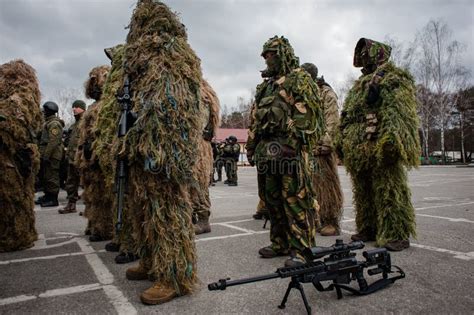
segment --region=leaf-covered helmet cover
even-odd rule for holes
[[[377,67],[386,62],[387,62],[390,57],[391,52],[392,48],[385,44],[370,39],[362,38],[357,42],[355,49],[354,55],[354,59],[353,63],[355,67],[367,67],[367,65],[372,65]],[[366,62],[364,65],[364,58]]]
[[[271,51],[275,52],[278,57],[280,61],[280,66],[279,75],[284,75],[290,72],[294,69],[299,67],[299,58],[295,56],[294,51],[288,40],[284,37],[274,36],[267,41],[263,46],[261,56],[264,57],[267,52]]]

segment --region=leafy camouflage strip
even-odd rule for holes
[[[278,37],[279,36],[274,36],[267,41],[263,46],[262,53],[261,55],[264,56],[265,53],[269,51],[274,51],[281,60],[281,69],[280,67],[281,74],[286,74],[290,72],[299,66],[299,58],[295,56],[294,51],[288,40],[284,36]]]
[[[35,142],[36,134],[42,129],[42,115],[40,109],[40,93],[37,79],[33,68],[21,60],[14,60],[0,66],[0,114],[3,118],[0,123],[0,230],[2,235],[0,239],[0,252],[20,250],[31,247],[37,239],[37,233],[35,228],[34,201],[34,191],[35,176],[39,169],[39,162],[40,158],[38,148]]]
[[[79,148],[76,157],[76,163],[79,167],[82,179],[84,190],[82,194],[85,206],[85,216],[89,220],[92,233],[100,236],[105,239],[111,239],[113,235],[114,202],[115,198],[112,185],[107,185],[106,175],[100,167],[99,158],[93,144],[96,139],[95,126],[98,119],[100,110],[104,103],[102,96],[105,82],[110,69],[110,66],[99,66],[92,69],[89,74],[89,78],[85,84],[86,93],[92,93],[92,96],[98,98],[87,110],[83,115],[79,127],[80,133],[79,142]],[[89,159],[85,150],[88,145],[92,153]]]
[[[342,134],[338,136],[339,141],[338,146],[342,149],[344,156],[344,163],[350,173],[353,182],[354,200],[356,207],[356,220],[358,231],[367,232],[377,235],[377,244],[382,246],[389,240],[407,239],[410,235],[415,236],[415,229],[414,210],[411,203],[405,168],[409,168],[418,166],[420,148],[418,132],[418,118],[416,112],[415,86],[412,76],[407,72],[394,66],[392,62],[388,61],[377,68],[373,73],[361,76],[347,95],[341,121]],[[378,76],[380,95],[376,103],[369,107],[366,102],[369,82],[374,80],[374,76]],[[369,141],[366,136],[367,114],[374,114],[377,120],[377,137]],[[374,64],[379,60],[380,54],[376,54],[371,57]]]
[[[143,0],[138,2],[132,17],[124,55],[124,71],[129,75],[133,98],[133,110],[138,116],[136,123],[128,132],[120,148],[127,156],[130,163],[130,193],[127,197],[133,198],[134,208],[128,210],[133,212],[134,232],[140,257],[152,260],[151,272],[160,284],[173,286],[179,294],[187,294],[192,290],[196,282],[196,251],[194,243],[194,233],[191,220],[192,208],[189,193],[189,185],[195,181],[192,172],[196,156],[200,155],[198,141],[203,136],[199,127],[201,70],[200,61],[187,42],[185,29],[174,13],[160,1]]]
[[[370,39],[362,38],[358,42],[355,49],[353,65],[356,67],[362,67],[363,65],[362,59],[364,53],[368,53],[368,57],[372,64],[379,66],[387,62],[390,56],[392,48],[385,44]]]

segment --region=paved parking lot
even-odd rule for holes
[[[274,272],[286,258],[262,259],[258,257],[257,249],[269,244],[268,228],[263,230],[263,222],[251,219],[257,202],[256,171],[252,168],[240,168],[239,173],[239,187],[229,187],[220,183],[211,188],[212,204],[212,232],[198,237],[196,241],[199,258],[198,265],[201,284],[193,295],[182,297],[160,306],[145,306],[140,303],[138,294],[152,284],[147,281],[132,282],[125,280],[125,270],[130,266],[114,264],[114,254],[103,251],[106,242],[90,243],[83,233],[86,223],[85,219],[75,214],[59,215],[56,208],[36,208],[37,228],[40,238],[34,247],[26,251],[0,254],[0,314],[36,314],[67,313],[92,314],[240,314],[304,314],[305,310],[299,294],[295,291],[291,293],[285,311],[277,308],[286,290],[289,279],[279,279],[229,288],[225,291],[209,292],[206,284],[228,277],[235,279]],[[411,313],[436,314],[473,314],[474,308],[474,167],[422,167],[409,175],[413,202],[416,208],[418,237],[407,251],[392,254],[392,263],[405,269],[406,277],[388,288],[368,296],[356,297],[347,294],[339,301],[334,292],[316,292],[309,284],[304,287],[314,313],[323,314]],[[347,242],[355,229],[350,181],[343,168],[339,168],[345,196],[342,239]],[[318,235],[317,244],[323,246],[332,245],[337,237],[322,237]],[[61,192],[61,202],[65,206],[65,193]],[[364,249],[371,249],[374,244],[369,242]]]

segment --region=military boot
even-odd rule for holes
[[[148,274],[150,270],[150,264],[145,262],[142,260],[140,260],[138,265],[133,267],[128,268],[126,271],[126,278],[129,280],[147,280],[148,278]]]
[[[76,209],[76,203],[74,202],[68,201],[68,204],[63,209],[59,210],[58,209],[58,213],[62,214],[73,213],[77,212]]]
[[[195,235],[197,235],[211,232],[211,227],[209,221],[209,214],[199,214],[198,217],[198,221],[194,226]]]
[[[55,207],[59,205],[57,197],[57,194],[49,194],[49,193],[45,195],[45,197],[41,203],[41,207]]]
[[[351,240],[354,241],[361,241],[365,242],[370,241],[375,241],[376,237],[375,238],[375,233],[371,233],[366,231],[362,231],[358,233],[351,236]]]
[[[37,205],[41,205],[41,204],[44,200],[46,196],[47,195],[45,195],[38,197],[35,201],[34,203]]]
[[[326,225],[321,228],[320,231],[321,236],[336,236],[340,235],[339,229],[335,226],[330,224],[328,225]]]
[[[236,182],[230,182],[229,181],[228,186],[238,186],[238,183]]]
[[[157,282],[155,282],[153,286],[143,292],[140,296],[142,303],[149,305],[153,305],[160,304],[168,302],[177,297],[177,292],[173,287]]]
[[[409,240],[393,240],[387,242],[384,247],[388,250],[391,251],[401,251],[405,249],[409,248],[410,244]]]

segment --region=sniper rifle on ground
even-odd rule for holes
[[[278,268],[275,273],[249,278],[237,280],[223,279],[208,285],[208,290],[225,290],[227,287],[277,278],[292,278],[281,303],[278,307],[284,310],[290,291],[294,288],[300,291],[307,313],[311,315],[311,310],[301,283],[312,283],[317,291],[331,291],[335,289],[337,294],[338,299],[342,298],[342,290],[348,291],[356,295],[367,295],[385,287],[393,283],[397,280],[405,277],[405,274],[401,268],[391,264],[391,260],[390,255],[385,248],[380,248],[362,252],[366,261],[356,261],[354,250],[361,249],[365,246],[363,242],[354,242],[346,244],[341,239],[337,239],[335,244],[330,247],[315,247],[307,250],[303,253],[309,262],[296,267],[290,267]],[[370,284],[369,285],[363,275],[366,268],[369,276],[381,274],[382,278]],[[352,280],[356,280],[359,288],[357,289],[348,285]],[[321,284],[325,281],[332,281],[329,285],[325,287]],[[388,276],[394,273],[399,274],[391,277]],[[320,261],[321,257],[325,261]],[[393,266],[396,270],[391,270]]]

